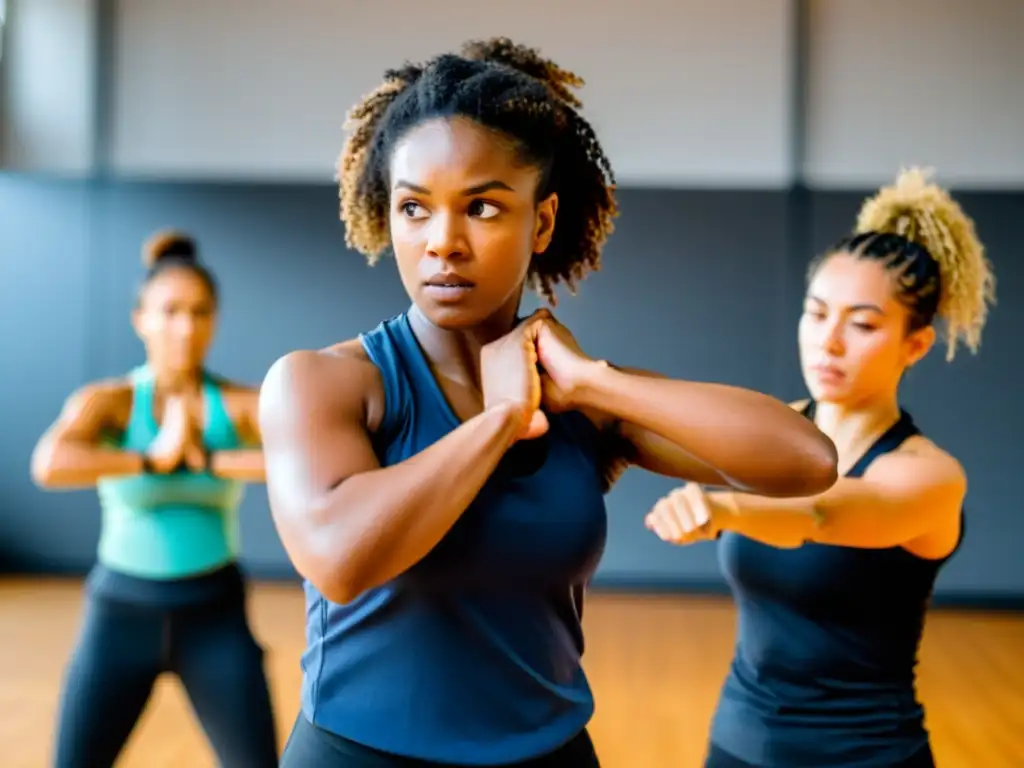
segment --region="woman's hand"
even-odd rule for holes
[[[722,528],[722,517],[725,511],[720,501],[713,500],[698,483],[690,483],[674,490],[660,500],[648,514],[645,520],[645,525],[664,541],[679,545],[684,545],[715,539]]]
[[[536,348],[538,361],[543,371],[541,377],[544,407],[553,412],[578,409],[579,397],[595,367],[604,364],[593,360],[584,353],[570,331],[549,314],[539,324],[536,334]]]
[[[160,474],[172,472],[180,466],[184,459],[192,430],[192,420],[191,411],[187,397],[180,394],[169,396],[164,407],[162,419],[158,435],[146,450],[146,458],[153,471]]]
[[[546,416],[540,409],[542,393],[540,375],[538,370],[537,335],[542,325],[551,315],[545,310],[539,310],[522,322],[508,334],[484,346],[481,352],[481,376],[485,410],[505,404],[511,405],[520,415],[521,426],[517,439],[534,439],[547,432],[549,425]]]

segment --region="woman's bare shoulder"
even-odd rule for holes
[[[350,412],[362,408],[368,429],[374,429],[382,417],[384,389],[379,369],[374,365],[359,339],[351,339],[325,348],[292,351],[281,357],[271,366],[260,388],[261,411],[282,410],[296,416],[300,414],[312,416],[314,410],[336,411],[340,409]]]

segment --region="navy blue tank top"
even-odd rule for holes
[[[342,606],[328,601],[307,582],[307,649],[303,656],[303,715],[321,728],[360,744],[396,755],[460,765],[498,765],[526,760],[553,751],[583,731],[593,712],[592,694],[581,666],[583,592],[604,551],[607,523],[598,446],[599,430],[581,413],[551,415],[549,434],[535,441],[517,443],[456,524],[424,559],[396,578]],[[360,337],[364,349],[383,376],[386,412],[373,440],[381,465],[394,465],[431,446],[460,423],[441,390],[403,312]]]
[[[725,533],[719,543],[719,561],[738,608],[738,641],[730,671],[724,685],[712,726],[711,743],[754,767],[897,766],[927,748],[928,737],[914,687],[917,653],[935,580],[947,558],[927,560],[900,548],[868,549],[808,543],[797,549],[776,549],[734,533]],[[893,450],[919,432],[908,413],[902,412],[899,421],[878,439],[845,476],[859,478],[877,457]],[[813,419],[813,402],[804,412]]]

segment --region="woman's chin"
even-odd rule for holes
[[[849,397],[849,393],[846,387],[833,384],[828,384],[820,382],[815,382],[808,385],[808,390],[813,400],[818,403],[839,404],[845,403]]]

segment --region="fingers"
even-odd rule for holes
[[[708,527],[711,521],[711,512],[709,503],[702,487],[696,483],[689,483],[682,490],[682,495],[686,498],[691,520],[694,526],[702,529]]]
[[[675,537],[666,522],[666,516],[663,511],[656,507],[647,517],[645,521],[646,527],[651,530],[662,540],[671,543],[678,543],[677,537]]]
[[[645,525],[664,541],[680,545],[708,539],[710,528],[710,509],[702,489],[695,482],[674,490],[655,505],[645,520]]]
[[[545,323],[551,321],[551,313],[542,307],[533,313],[516,329],[521,331],[525,340],[532,345],[535,343],[538,336]]]
[[[205,457],[201,448],[193,443],[186,449],[185,459],[186,465],[193,471],[201,471],[204,467],[205,461]]]
[[[541,436],[547,432],[549,428],[549,423],[547,418],[543,411],[535,410],[532,416],[526,431],[520,439],[526,440],[535,439]]]
[[[676,510],[671,497],[667,497],[658,503],[657,522],[657,529],[664,532],[663,540],[675,543],[683,542],[687,535],[687,529]]]

